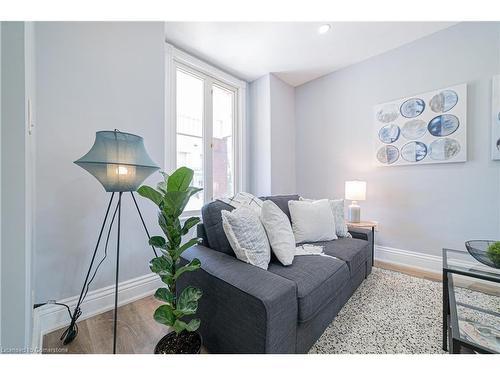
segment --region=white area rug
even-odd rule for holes
[[[371,275],[366,279],[339,313],[317,342],[311,349],[310,353],[332,354],[337,353],[352,354],[359,353],[363,354],[372,353],[378,354],[391,353],[417,354],[422,353],[446,353],[441,350],[442,314],[442,287],[441,283],[413,277],[400,273],[381,269],[373,268]]]

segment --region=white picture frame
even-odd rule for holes
[[[460,84],[402,98],[374,106],[374,157],[376,165],[383,166],[414,165],[463,162],[467,161],[467,84]]]

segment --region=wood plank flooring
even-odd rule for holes
[[[429,280],[436,281],[442,281],[442,275],[438,273],[431,272],[408,266],[400,265],[379,261],[376,260],[374,266],[376,267],[394,271],[406,274],[412,276]]]
[[[153,318],[153,312],[161,304],[150,296],[118,308],[118,318],[117,353],[135,353],[152,354],[155,346],[159,339],[169,332],[167,327],[157,323]],[[59,339],[65,328],[55,331],[44,336],[43,343],[44,353],[92,353],[101,354],[112,353],[113,341],[113,311],[109,311],[78,322],[79,334],[73,342],[65,346]]]

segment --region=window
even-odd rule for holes
[[[178,69],[176,73],[176,135],[177,155],[176,160],[177,168],[181,166],[187,166],[194,170],[193,186],[199,187],[203,188],[203,174],[204,164],[203,160],[204,150],[203,134],[204,96],[204,84],[203,80],[182,70]],[[199,210],[203,204],[203,196],[201,192],[191,198],[186,208],[187,211]]]
[[[200,210],[204,203],[215,199],[234,195],[239,189],[241,185],[241,131],[241,119],[242,113],[241,86],[231,84],[228,80],[216,78],[217,74],[212,74],[215,68],[210,72],[174,58],[171,77],[174,90],[172,94],[174,98],[172,105],[175,115],[172,119],[174,123],[175,133],[175,144],[174,167],[186,166],[194,170],[193,186],[202,187],[203,191],[192,197],[185,209],[189,214]]]

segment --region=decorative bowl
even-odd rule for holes
[[[488,252],[489,247],[500,241],[486,240],[473,240],[465,242],[466,248],[470,255],[480,262],[488,266],[495,268],[500,269],[500,253],[496,253],[495,256],[491,256]]]

